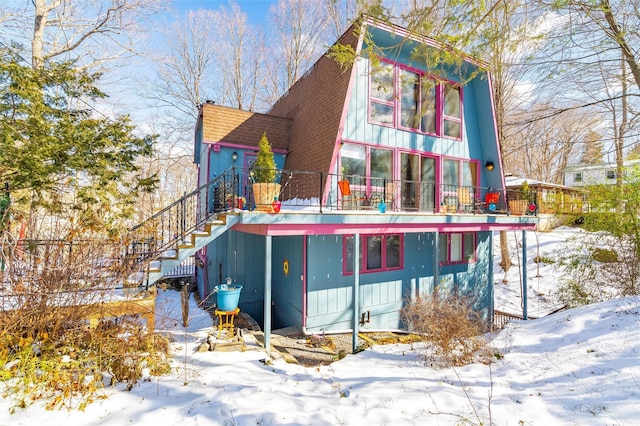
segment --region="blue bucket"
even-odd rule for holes
[[[217,294],[217,308],[218,310],[226,312],[235,310],[238,306],[240,295],[242,289],[242,285],[236,285],[221,284],[214,287]]]

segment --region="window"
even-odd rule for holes
[[[575,173],[574,176],[574,182],[582,182],[582,173]]]
[[[461,113],[460,88],[445,83],[444,88],[444,96],[443,129],[442,134],[453,138],[460,139],[461,137]]]
[[[380,64],[372,67],[370,75],[370,94],[369,98],[370,112],[370,121],[375,123],[392,126],[422,133],[434,134],[457,139],[462,139],[462,93],[460,87],[450,83],[440,83],[435,79],[411,69],[384,62]]]
[[[371,70],[370,107],[370,114],[371,120],[383,124],[394,125],[395,99],[394,70],[394,66],[389,63],[382,62]]]
[[[616,171],[614,170],[606,170],[605,175],[606,173],[606,179],[616,179]]]
[[[402,255],[403,239],[401,234],[370,234],[360,236],[360,246],[359,261],[361,273],[376,272],[399,269],[402,269]],[[353,274],[354,256],[354,235],[346,235],[343,239],[344,249],[343,275]]]
[[[385,149],[362,145],[349,143],[344,143],[340,151],[340,159],[341,163],[342,177],[350,182],[352,191],[357,198],[362,198],[369,199],[373,193],[382,193],[386,184],[392,181],[393,177],[393,151],[390,149]]]
[[[449,264],[474,261],[476,260],[475,253],[476,244],[475,233],[441,233],[438,241],[439,255],[438,262],[441,264]]]

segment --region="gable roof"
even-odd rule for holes
[[[339,63],[329,55],[329,50],[317,61],[311,69],[290,88],[288,92],[279,99],[270,110],[270,114],[292,119],[291,135],[289,148],[290,152],[286,159],[285,168],[292,170],[320,171],[325,172],[329,170],[334,151],[336,147],[350,82],[352,66],[342,69]],[[354,50],[358,42],[353,25],[336,43],[353,46]]]

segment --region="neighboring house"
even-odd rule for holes
[[[617,167],[615,163],[599,163],[595,164],[585,164],[569,166],[563,169],[563,173],[564,185],[572,187],[584,187],[589,185],[612,184],[616,184],[617,180]],[[625,160],[623,163],[623,168],[628,169],[632,167],[636,167],[640,165],[640,160]]]
[[[518,198],[524,189],[524,183],[527,183],[529,194],[528,199],[536,205],[537,212],[545,214],[561,214],[582,213],[583,203],[583,190],[572,187],[532,179],[528,179],[511,175],[505,175],[505,182],[508,193],[511,194],[511,198]]]
[[[406,329],[399,312],[417,294],[430,294],[437,288],[440,294],[454,293],[473,297],[474,307],[490,324],[493,316],[493,230],[535,230],[535,217],[507,215],[505,185],[496,126],[490,76],[482,63],[461,54],[461,62],[443,70],[428,70],[422,61],[412,56],[417,47],[444,49],[434,41],[365,17],[338,40],[362,55],[344,69],[327,53],[270,109],[266,115],[205,103],[200,108],[195,137],[195,160],[198,165],[201,190],[200,209],[222,211],[218,216],[227,220],[227,229],[198,253],[197,283],[201,298],[212,304],[214,287],[229,278],[243,286],[239,307],[261,323],[267,334],[272,328],[295,327],[306,332]],[[251,168],[263,131],[272,145],[280,175],[282,211],[270,214],[253,210]],[[381,48],[380,67],[374,67],[364,52],[370,42]],[[242,209],[229,210],[240,196],[244,198]]]
[[[505,182],[510,201],[511,200],[525,199],[529,203],[528,214],[535,212],[538,217],[537,229],[541,231],[549,230],[564,223],[568,217],[567,215],[573,215],[582,213],[585,203],[582,189],[531,179],[526,179],[521,177],[510,175],[505,175]],[[513,213],[513,209],[510,209],[510,213]],[[524,182],[528,183],[525,188]]]

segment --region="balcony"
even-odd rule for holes
[[[279,197],[283,209],[307,209],[321,212],[334,211],[355,212],[378,211],[382,210],[388,213],[477,214],[510,214],[508,199],[511,195],[508,190],[485,187],[448,185],[438,183],[401,180],[353,175],[337,175],[328,173],[285,170],[280,170],[276,181],[280,184]],[[206,191],[210,208],[217,212],[235,209],[253,210],[255,206],[251,182],[247,170],[233,168],[224,174],[225,178],[210,184],[215,186]],[[523,214],[536,214],[536,208],[526,210]],[[536,200],[530,200],[534,205]]]

